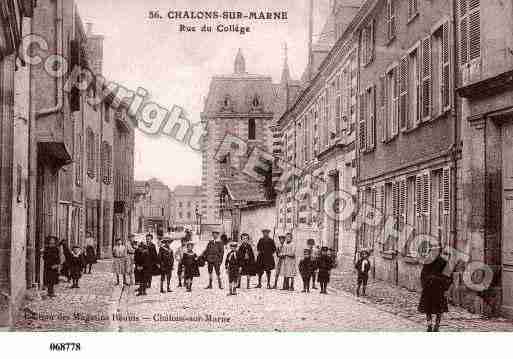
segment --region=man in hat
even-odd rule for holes
[[[299,271],[302,278],[303,284],[303,292],[310,292],[310,280],[313,274],[315,268],[315,264],[311,257],[311,249],[304,249],[304,256],[299,263]]]
[[[160,292],[164,294],[164,280],[167,284],[167,292],[171,292],[170,283],[174,263],[174,259],[173,252],[170,247],[170,239],[165,238],[161,242],[161,246],[158,253],[161,278]]]
[[[362,250],[360,253],[360,259],[356,262],[355,267],[357,271],[357,284],[356,295],[360,297],[360,288],[362,288],[362,295],[365,296],[366,294],[366,288],[368,280],[369,274],[368,275],[371,265],[369,259],[368,261],[369,253],[367,250]]]
[[[278,262],[276,268],[275,275],[275,279],[273,289],[276,289],[277,287],[278,280],[281,273],[281,269],[283,261],[283,257],[281,254],[285,241],[286,237],[287,236],[279,234],[281,235],[278,235],[279,244],[277,249],[276,252],[278,258]]]
[[[267,288],[271,289],[270,281],[271,276],[271,272],[275,267],[274,253],[276,252],[276,246],[274,241],[269,235],[271,230],[267,229],[262,230],[263,237],[258,241],[257,248],[258,255],[257,256],[257,262],[258,284],[256,288],[261,288],[262,284],[262,276],[265,271],[266,274],[267,284]]]
[[[211,240],[208,243],[202,255],[203,259],[207,262],[207,266],[209,275],[209,283],[206,289],[212,289],[213,277],[213,270],[215,269],[216,274],[218,281],[219,288],[223,290],[220,274],[220,267],[223,260],[224,254],[224,247],[222,243],[218,240],[219,236],[219,231],[213,231]]]
[[[159,274],[158,265],[158,255],[156,247],[154,243],[153,242],[153,236],[150,232],[146,236],[146,246],[148,251],[149,259],[149,260],[151,264],[151,268],[149,277],[147,277],[147,283],[146,287],[151,289],[152,277],[153,276]]]
[[[283,261],[281,270],[283,274],[284,280],[284,289],[294,291],[294,280],[297,273],[296,254],[296,247],[293,241],[292,233],[286,233],[286,239],[285,243],[282,248],[281,254],[283,258]]]

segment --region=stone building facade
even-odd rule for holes
[[[333,3],[323,33],[332,35],[319,39],[311,48],[310,61],[305,73],[309,73],[311,77],[304,77],[304,85],[297,98],[279,120],[279,126],[282,136],[282,145],[280,161],[283,165],[283,171],[279,180],[280,192],[277,199],[277,227],[280,232],[292,232],[300,249],[306,245],[307,238],[313,238],[318,244],[330,247],[342,258],[342,263],[349,263],[354,255],[355,239],[351,226],[353,218],[343,221],[324,210],[325,205],[330,206],[328,196],[329,192],[344,191],[351,196],[356,193],[355,147],[357,103],[358,43],[351,32],[347,29],[358,9],[359,1],[339,1]],[[328,49],[322,57],[318,49]]]
[[[127,236],[130,221],[133,169],[133,121],[126,116],[126,108],[110,102],[95,101],[101,98],[92,85],[87,91],[80,91],[75,87],[65,87],[66,82],[74,83],[75,67],[89,69],[93,77],[102,73],[103,37],[85,29],[74,1],[54,0],[7,0],[0,3],[0,117],[1,121],[0,142],[1,155],[0,184],[1,231],[0,238],[0,326],[9,325],[12,318],[11,313],[27,288],[43,288],[45,284],[42,256],[48,236],[55,236],[66,243],[82,245],[86,230],[91,231],[97,240],[99,256],[106,257],[111,255],[112,236],[116,235],[113,217],[117,207],[122,207],[121,216],[126,218],[123,237]],[[36,34],[41,46],[20,46],[22,35]],[[67,69],[62,64],[56,54],[66,59]],[[118,183],[123,183],[123,191],[114,190]]]
[[[509,317],[513,317],[513,240],[511,227],[512,197],[513,122],[513,9],[512,2],[460,0],[454,10],[457,27],[457,40],[458,60],[456,68],[457,93],[460,99],[458,110],[461,118],[461,135],[463,143],[462,162],[458,172],[458,231],[455,245],[459,248],[469,248],[469,260],[486,263],[494,271],[490,289],[482,293],[467,291],[458,298],[464,305],[486,313],[501,313]]]
[[[205,213],[201,223],[214,224],[230,223],[228,227],[238,229],[237,219],[240,215],[236,215],[231,211],[221,211],[224,205],[222,201],[226,198],[223,193],[227,184],[238,187],[246,185],[250,188],[264,186],[261,180],[245,175],[242,170],[250,154],[256,148],[271,154],[273,146],[273,138],[271,129],[285,109],[288,93],[293,90],[287,79],[278,84],[272,82],[272,78],[268,76],[246,73],[246,65],[244,57],[240,49],[234,61],[234,74],[216,76],[212,78],[209,91],[201,117],[206,126],[207,134],[204,139],[203,147],[202,178],[202,191],[206,201],[202,206],[202,211]],[[227,134],[238,138],[246,144],[247,152],[242,154],[240,149],[231,148],[223,154],[223,158],[216,158],[216,152]]]
[[[206,214],[206,210],[201,207],[207,202],[204,197],[200,186],[177,185],[172,192],[172,207],[171,222],[173,226],[194,225],[199,224],[199,220],[198,213],[201,217]]]
[[[33,253],[27,241],[27,230],[28,225],[27,208],[29,204],[28,189],[29,164],[28,160],[29,146],[29,127],[33,125],[30,113],[30,67],[20,62],[16,54],[23,37],[29,33],[32,25],[33,5],[31,1],[9,0],[0,2],[0,214],[0,328],[7,326],[12,322],[13,316],[28,284],[25,274],[28,269],[25,262],[26,258]]]
[[[173,222],[173,199],[172,192],[169,187],[156,178],[152,178],[147,181],[136,181],[135,188],[137,199],[135,203],[135,207],[137,226],[136,233],[149,232],[156,232],[159,227],[166,232]]]

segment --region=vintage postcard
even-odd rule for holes
[[[16,332],[513,332],[513,5],[512,1],[432,0],[0,0],[0,331]],[[52,342],[49,351],[81,351],[80,343]]]

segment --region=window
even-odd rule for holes
[[[179,208],[182,208],[183,207],[183,203],[181,202],[179,202]]]
[[[431,189],[430,172],[425,172],[416,176],[415,193],[415,210],[417,218],[416,225],[416,232],[419,234],[430,234],[430,224],[431,202]]]
[[[183,213],[181,212],[179,212],[179,218],[182,219],[183,217]]]
[[[427,37],[421,41],[421,56],[422,60],[421,69],[421,115],[422,121],[426,121],[430,119],[431,115],[432,105],[432,81],[431,77],[432,71],[431,46],[431,37]]]
[[[368,64],[374,59],[375,45],[374,21],[375,20],[371,20],[369,24],[364,27],[361,32],[361,46],[362,52],[361,57],[361,61],[364,66]]]
[[[104,114],[105,122],[110,122],[110,115],[111,115],[110,111],[110,107],[106,102],[104,105]]]
[[[399,78],[398,76],[399,84],[399,100],[398,104],[399,108],[398,110],[399,116],[399,121],[401,130],[406,130],[407,126],[409,114],[408,83],[408,69],[408,56],[401,59],[399,67]]]
[[[94,133],[90,127],[88,127],[86,133],[87,138],[86,139],[87,162],[87,173],[90,178],[94,178],[95,174],[95,137]]]
[[[418,0],[409,0],[408,3],[408,19],[409,21],[413,19],[418,13]]]
[[[77,137],[77,141],[75,145],[75,177],[75,182],[77,186],[81,186],[82,180],[83,159],[82,152],[82,135],[78,133]]]
[[[256,138],[256,123],[255,119],[249,119],[248,122],[248,139],[251,140],[255,140]]]
[[[372,85],[363,92],[360,96],[360,108],[359,131],[359,144],[361,151],[372,151],[375,147],[375,86]]]
[[[419,84],[419,60],[418,56],[419,52],[418,48],[415,48],[409,53],[408,58],[408,93],[409,113],[406,120],[406,130],[416,127],[419,122],[420,117],[419,116],[420,112],[419,101],[419,93],[420,89]]]
[[[442,40],[440,60],[440,89],[440,93],[442,108],[443,112],[449,109],[451,105],[451,62],[449,38],[450,34],[449,22],[447,21],[443,23],[441,30],[442,32]]]
[[[191,206],[191,202],[187,202],[187,207],[190,208]]]
[[[459,21],[459,44],[460,64],[464,65],[473,60],[480,58],[481,54],[481,43],[480,20],[480,0],[458,0],[459,10],[458,12],[460,20]]]
[[[102,144],[101,156],[102,162],[101,170],[102,175],[102,179],[105,184],[108,185],[112,183],[112,148],[108,142],[104,141]]]
[[[386,7],[386,23],[387,37],[388,41],[392,41],[395,38],[396,34],[396,26],[395,7],[394,0],[387,0]]]
[[[187,219],[191,219],[191,212],[187,212]]]
[[[399,118],[398,114],[399,92],[399,66],[396,66],[388,71],[380,80],[380,102],[379,100],[382,131],[382,141],[385,142],[391,140],[398,134],[399,124],[398,122]]]

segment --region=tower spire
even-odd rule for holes
[[[234,73],[237,74],[242,74],[246,73],[245,64],[245,60],[241,50],[239,47],[239,49],[236,56],[234,64]]]
[[[281,78],[281,83],[284,84],[288,84],[288,83],[290,79],[290,72],[288,64],[288,49],[287,44],[285,41],[283,49],[284,51],[284,59]]]

